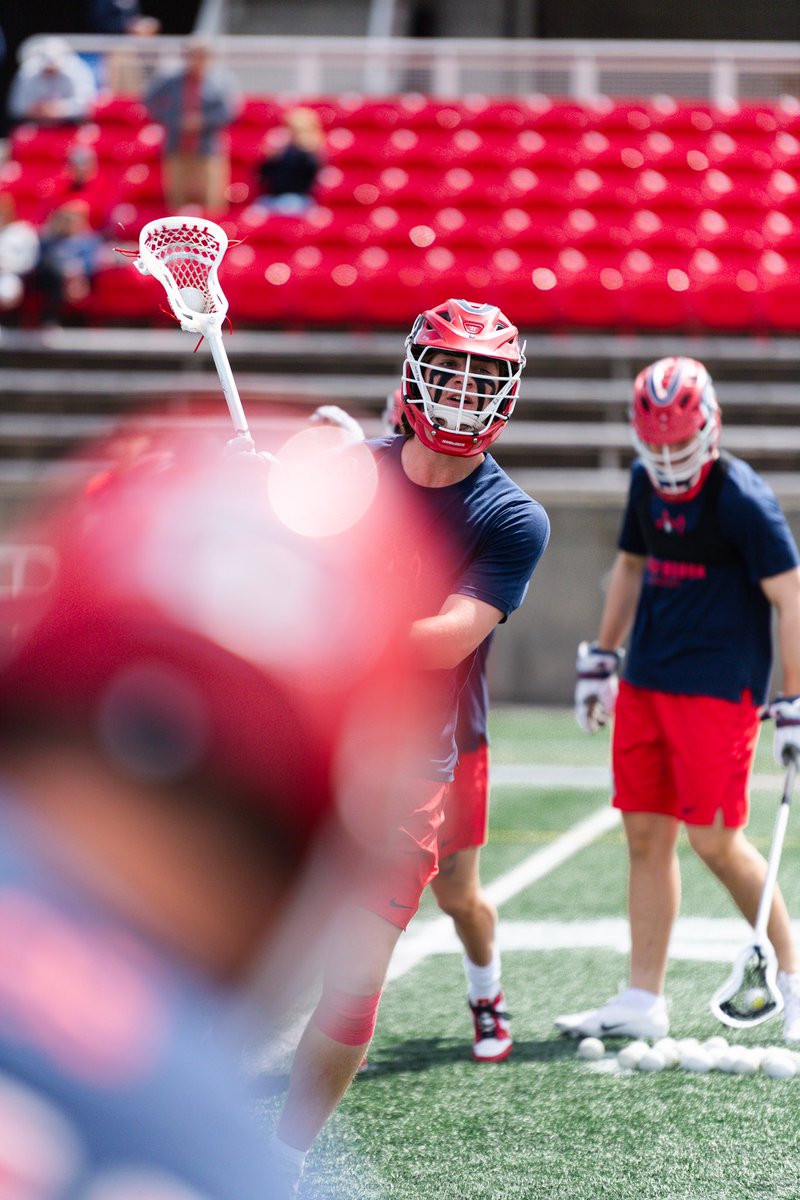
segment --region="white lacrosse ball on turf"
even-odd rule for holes
[[[678,1065],[680,1061],[680,1050],[677,1042],[674,1038],[668,1037],[664,1037],[655,1042],[653,1048],[661,1053],[665,1060],[667,1067],[673,1067]]]
[[[682,1054],[680,1064],[682,1068],[692,1073],[704,1074],[712,1070],[714,1065],[711,1054],[699,1047]]]
[[[586,1037],[579,1042],[577,1049],[578,1057],[586,1061],[597,1061],[604,1057],[605,1051],[604,1043],[600,1039],[592,1037]]]
[[[750,1076],[756,1073],[759,1067],[759,1057],[754,1054],[747,1048],[738,1048],[733,1067],[733,1073],[737,1075]]]
[[[730,1046],[726,1049],[718,1052],[716,1058],[716,1069],[723,1073],[731,1074],[735,1073],[735,1066],[738,1056],[738,1052],[736,1048]]]
[[[761,1071],[770,1078],[787,1079],[794,1077],[796,1073],[796,1065],[790,1052],[777,1048],[772,1048],[764,1052],[761,1063]]]
[[[645,1073],[652,1073],[664,1070],[668,1065],[667,1060],[662,1052],[654,1047],[647,1049],[641,1056],[638,1063],[638,1070]]]
[[[726,1038],[721,1035],[715,1035],[706,1039],[702,1044],[703,1048],[710,1052],[719,1052],[727,1049],[729,1044]]]
[[[643,1054],[650,1048],[646,1042],[637,1040],[630,1043],[619,1051],[617,1055],[617,1061],[619,1066],[625,1069],[632,1070],[637,1069],[640,1060]]]
[[[180,289],[180,296],[182,301],[185,306],[193,311],[201,313],[205,311],[205,297],[203,291],[197,288],[191,287],[184,287]]]

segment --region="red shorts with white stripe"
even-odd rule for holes
[[[448,787],[444,807],[444,820],[439,833],[439,856],[444,857],[462,850],[485,845],[488,839],[489,773],[489,747],[483,742],[477,749],[460,755],[453,782]]]
[[[614,720],[612,759],[614,782],[613,805],[623,811],[655,813],[671,816],[689,825],[711,826],[720,812],[726,828],[741,828],[748,822],[748,783],[759,732],[759,712],[748,692],[738,703],[712,697],[665,694],[621,682]]]

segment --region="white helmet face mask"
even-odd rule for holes
[[[633,438],[634,448],[641,459],[654,486],[662,493],[668,495],[680,495],[691,489],[699,478],[703,467],[710,459],[718,441],[718,429],[712,420],[687,444],[676,446],[667,444],[656,446],[643,442],[634,431]]]
[[[500,359],[488,359],[484,356],[476,357],[474,368],[472,355],[425,347],[416,358],[410,343],[406,356],[412,377],[417,386],[426,418],[433,427],[464,433],[484,433],[496,418],[506,422],[514,405],[499,416],[498,411],[521,375],[521,364],[513,364]],[[497,374],[486,367],[487,360],[497,365]],[[429,362],[437,356],[446,360],[443,364]]]

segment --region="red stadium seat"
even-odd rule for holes
[[[524,106],[522,110],[526,126],[540,131],[547,130],[571,131],[584,130],[592,127],[592,118],[590,112],[585,105],[571,100],[552,99],[543,95],[522,97]]]
[[[664,254],[683,254],[697,244],[697,234],[694,227],[693,212],[683,207],[671,209],[664,204],[656,211],[646,208],[636,209],[630,214],[627,229],[630,239],[630,245],[654,254],[658,257]]]
[[[639,248],[629,252],[619,263],[625,286],[619,291],[621,328],[661,330],[684,329],[691,327],[693,320],[689,291],[690,285],[686,258],[676,261],[671,257],[664,259],[656,258]]]
[[[714,122],[717,129],[734,135],[743,134],[751,137],[757,134],[768,135],[774,134],[779,126],[774,105],[768,102],[762,103],[748,103],[742,104],[734,103],[724,106],[717,106],[713,111]]]
[[[797,334],[800,330],[800,257],[788,254],[784,255],[768,249],[762,256],[756,269],[760,302],[766,327],[779,332]]]
[[[89,296],[81,304],[80,309],[83,319],[98,325],[117,324],[150,324],[167,320],[162,311],[165,306],[163,288],[153,279],[142,276],[127,262],[121,259],[119,266],[109,267],[98,272],[94,278]]]
[[[62,163],[66,157],[70,146],[74,144],[80,131],[81,126],[69,125],[50,127],[25,123],[19,125],[12,131],[9,141],[9,157],[20,162],[35,160],[52,163]]]
[[[586,252],[574,246],[563,249],[559,254],[555,270],[558,282],[556,293],[560,320],[569,327],[578,326],[585,328],[614,328],[619,325],[622,313],[621,303],[624,281],[620,266],[620,254],[615,250]]]
[[[745,262],[737,261],[733,258],[723,259],[707,248],[699,248],[689,261],[688,272],[690,283],[690,302],[697,326],[706,329],[745,333],[754,332],[760,324],[759,286],[755,272]],[[756,257],[751,255],[751,265],[755,265]]]
[[[145,104],[138,98],[126,95],[101,94],[95,103],[92,114],[92,119],[102,127],[114,126],[119,127],[128,126],[132,128],[138,128],[149,120]]]
[[[714,106],[706,100],[693,102],[688,100],[678,101],[666,95],[651,98],[650,107],[653,129],[660,129],[668,132],[697,133],[706,134],[714,129],[717,114]]]
[[[593,106],[591,125],[593,129],[610,135],[618,133],[641,133],[650,129],[653,122],[649,104],[645,101],[637,101],[608,99],[607,104]]]

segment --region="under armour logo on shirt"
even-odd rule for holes
[[[670,515],[667,510],[662,509],[661,515],[655,522],[655,527],[660,530],[666,533],[686,534],[686,517],[682,514],[674,517]]]

